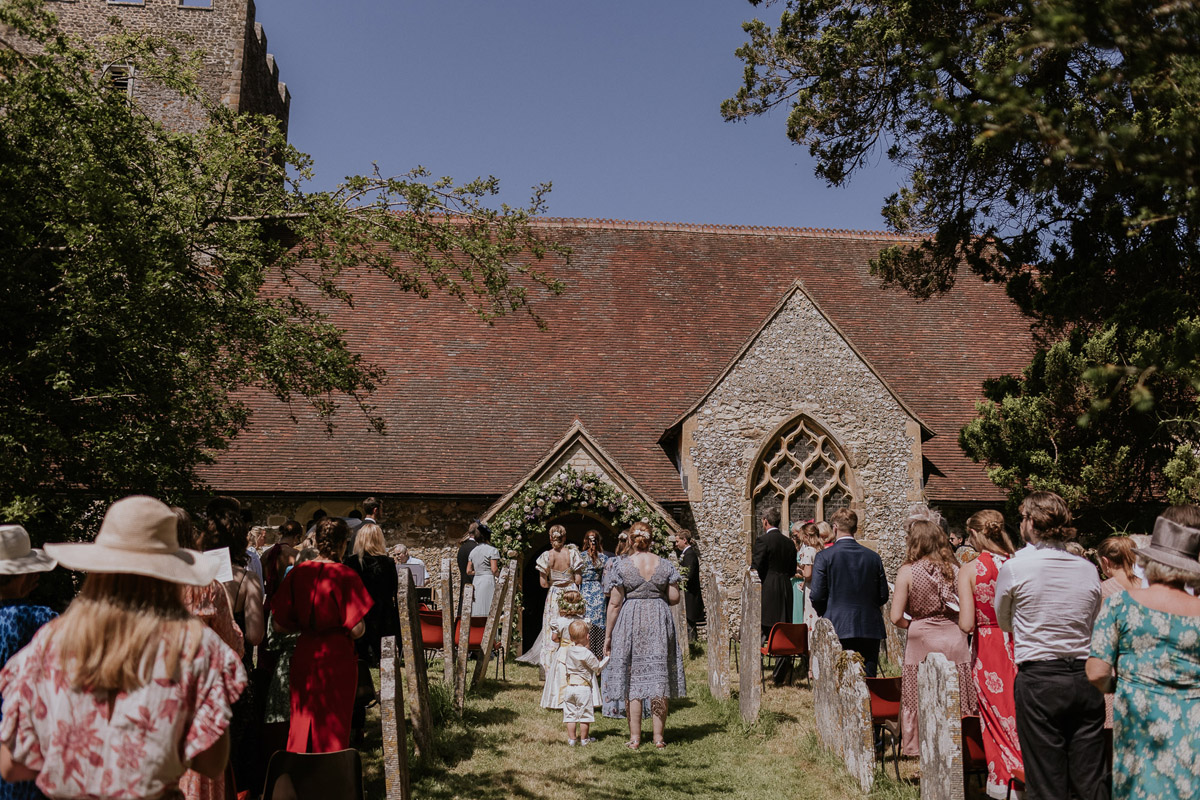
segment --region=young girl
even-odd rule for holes
[[[542,664],[546,675],[541,704],[542,708],[555,709],[562,709],[561,690],[564,679],[562,657],[564,648],[562,644],[569,641],[568,628],[573,621],[582,621],[587,608],[580,591],[569,589],[561,594],[558,599],[558,616],[551,620],[542,651]],[[599,696],[598,682],[596,696]]]
[[[596,740],[589,737],[590,724],[594,721],[594,709],[598,702],[597,676],[609,659],[598,660],[589,647],[589,624],[582,620],[573,620],[565,631],[570,638],[570,643],[560,648],[563,674],[563,682],[560,693],[568,746],[587,745]]]

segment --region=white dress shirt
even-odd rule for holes
[[[1097,570],[1089,561],[1057,548],[1043,545],[1024,549],[1001,566],[995,585],[995,606],[999,627],[1013,633],[1016,662],[1082,659],[1088,658],[1093,625],[1100,609],[1102,598]]]

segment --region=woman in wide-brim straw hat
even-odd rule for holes
[[[1133,588],[1106,598],[1094,627],[1090,655],[1086,667],[1088,679],[1103,692],[1115,691],[1114,714],[1113,798],[1196,797],[1197,787],[1196,763],[1200,763],[1200,600],[1188,591],[1200,588],[1200,508],[1189,505],[1169,507],[1156,521],[1149,546],[1136,551],[1148,585],[1144,588]]]
[[[56,562],[42,551],[31,547],[29,535],[21,525],[2,525],[0,529],[0,665],[4,664],[29,643],[36,632],[57,615],[49,607],[31,602],[26,599],[36,586],[41,573],[54,569]],[[30,782],[12,784],[0,780],[0,798],[27,798],[41,796]]]
[[[183,607],[180,585],[205,586],[213,580],[218,565],[199,553],[178,547],[174,512],[154,498],[136,496],[119,500],[109,508],[94,543],[48,544],[45,553],[65,567],[88,572],[81,591],[62,616],[48,623],[0,672],[0,692],[4,697],[0,737],[0,774],[7,780],[36,780],[39,789],[50,798],[156,798],[177,796],[177,781],[188,767],[211,777],[220,774],[227,760],[230,708],[245,686],[247,676],[235,653]]]

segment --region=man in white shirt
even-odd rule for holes
[[[1000,628],[1012,632],[1018,672],[1014,684],[1017,729],[1025,768],[1027,800],[1060,799],[1074,795],[1083,800],[1107,800],[1111,792],[1105,766],[1105,704],[1102,696],[1086,679],[1085,665],[1090,649],[1092,629],[1102,601],[1098,574],[1092,563],[1066,552],[1065,543],[1075,537],[1071,513],[1064,500],[1052,492],[1033,492],[1021,503],[1021,533],[1030,546],[1001,567],[995,586],[995,608]]]
[[[391,551],[396,564],[398,577],[403,578],[403,570],[408,569],[412,574],[415,588],[424,588],[427,578],[427,568],[422,560],[410,554],[406,545],[398,544]]]

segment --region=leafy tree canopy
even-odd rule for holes
[[[948,290],[963,266],[1000,283],[1034,322],[1041,351],[1024,375],[990,385],[979,416],[959,438],[970,456],[988,462],[998,483],[1019,494],[1033,486],[1054,486],[1077,501],[1101,505],[1170,494],[1176,499],[1200,497],[1196,453],[1200,438],[1197,392],[1200,387],[1200,223],[1200,6],[1194,3],[1156,3],[1116,0],[786,0],[777,27],[755,20],[744,25],[750,40],[737,52],[745,64],[743,86],[721,108],[727,120],[743,119],[779,107],[788,108],[787,135],[814,155],[819,175],[838,185],[881,152],[906,173],[907,182],[881,209],[889,228],[923,235],[919,247],[886,249],[872,265],[882,278],[923,297]]]
[[[0,352],[0,516],[42,525],[35,537],[82,521],[98,501],[135,490],[175,500],[198,487],[197,470],[249,422],[243,389],[260,387],[286,402],[310,406],[329,422],[340,404],[356,406],[382,431],[368,399],[385,372],[353,352],[327,313],[354,302],[338,280],[346,269],[370,270],[419,295],[447,292],[485,320],[529,309],[530,292],[562,290],[538,262],[554,246],[529,225],[550,187],[536,186],[528,208],[487,207],[498,186],[493,178],[457,185],[419,169],[396,179],[375,173],[349,179],[334,192],[307,191],[311,160],[287,144],[275,119],[236,114],[203,96],[196,81],[199,59],[186,39],[132,34],[118,29],[96,48],[65,36],[38,0],[2,0],[0,9],[0,267],[3,271]],[[206,107],[212,122],[195,135],[164,129],[102,78],[105,63],[132,63],[140,79],[155,81]]]

